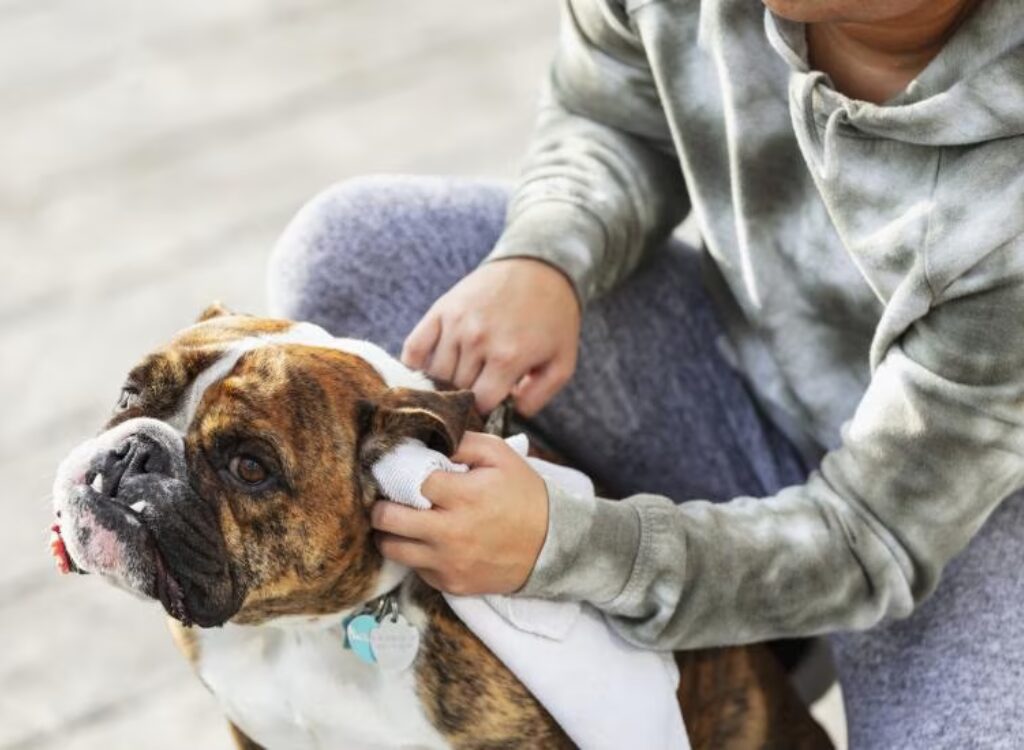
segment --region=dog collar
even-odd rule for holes
[[[383,670],[390,672],[400,672],[412,665],[418,653],[420,637],[418,630],[410,624],[401,613],[396,592],[392,591],[368,602],[358,611],[343,620],[343,631],[344,647],[350,650],[364,663],[377,665]]]
[[[365,603],[362,608],[342,620],[343,645],[365,663],[377,665],[386,671],[403,671],[413,664],[418,653],[420,637],[419,631],[409,623],[401,613],[397,594],[398,588]],[[487,421],[485,429],[487,433],[505,437],[509,431],[509,425],[513,410],[510,397],[493,410]]]

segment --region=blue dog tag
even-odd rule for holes
[[[374,655],[371,643],[371,633],[378,628],[379,624],[374,616],[370,614],[360,614],[349,621],[346,626],[347,644],[360,660],[369,664],[373,664],[377,661]]]

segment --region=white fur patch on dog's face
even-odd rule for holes
[[[267,341],[273,343],[294,343],[339,350],[359,357],[371,365],[380,375],[388,387],[402,387],[420,390],[436,390],[433,382],[423,373],[411,369],[380,347],[367,341],[349,338],[335,338],[322,328],[311,323],[297,323],[284,334],[276,334],[266,337]]]
[[[342,351],[360,357],[374,368],[388,387],[403,387],[421,390],[435,390],[433,382],[423,373],[409,368],[381,348],[369,342],[357,339],[332,337],[326,330],[312,323],[296,323],[284,332],[244,337],[232,343],[224,353],[210,366],[196,377],[176,412],[167,421],[183,434],[187,431],[206,392],[209,388],[227,377],[243,355],[260,347],[288,344],[298,344]]]

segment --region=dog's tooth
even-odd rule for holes
[[[145,500],[141,500],[129,506],[131,509],[137,513],[142,513],[148,505],[148,504]]]
[[[97,473],[90,485],[93,490],[98,493],[103,493],[103,477],[102,473]]]

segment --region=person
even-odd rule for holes
[[[681,649],[831,633],[845,698],[852,747],[1008,747],[1020,745],[1024,666],[1023,502],[1016,492],[1024,483],[1024,17],[1016,0],[765,0],[746,0],[565,0],[560,41],[521,178],[516,186],[444,178],[376,177],[345,182],[307,204],[286,230],[271,260],[270,297],[275,312],[381,343],[414,367],[473,391],[483,413],[509,395],[539,434],[619,501],[569,495],[545,484],[498,440],[469,433],[455,456],[473,467],[466,475],[431,475],[423,491],[437,506],[428,513],[379,503],[371,513],[383,555],[415,568],[431,584],[454,593],[508,592],[590,602],[625,639],[654,649]],[[670,234],[689,212],[700,234],[699,249]]]

